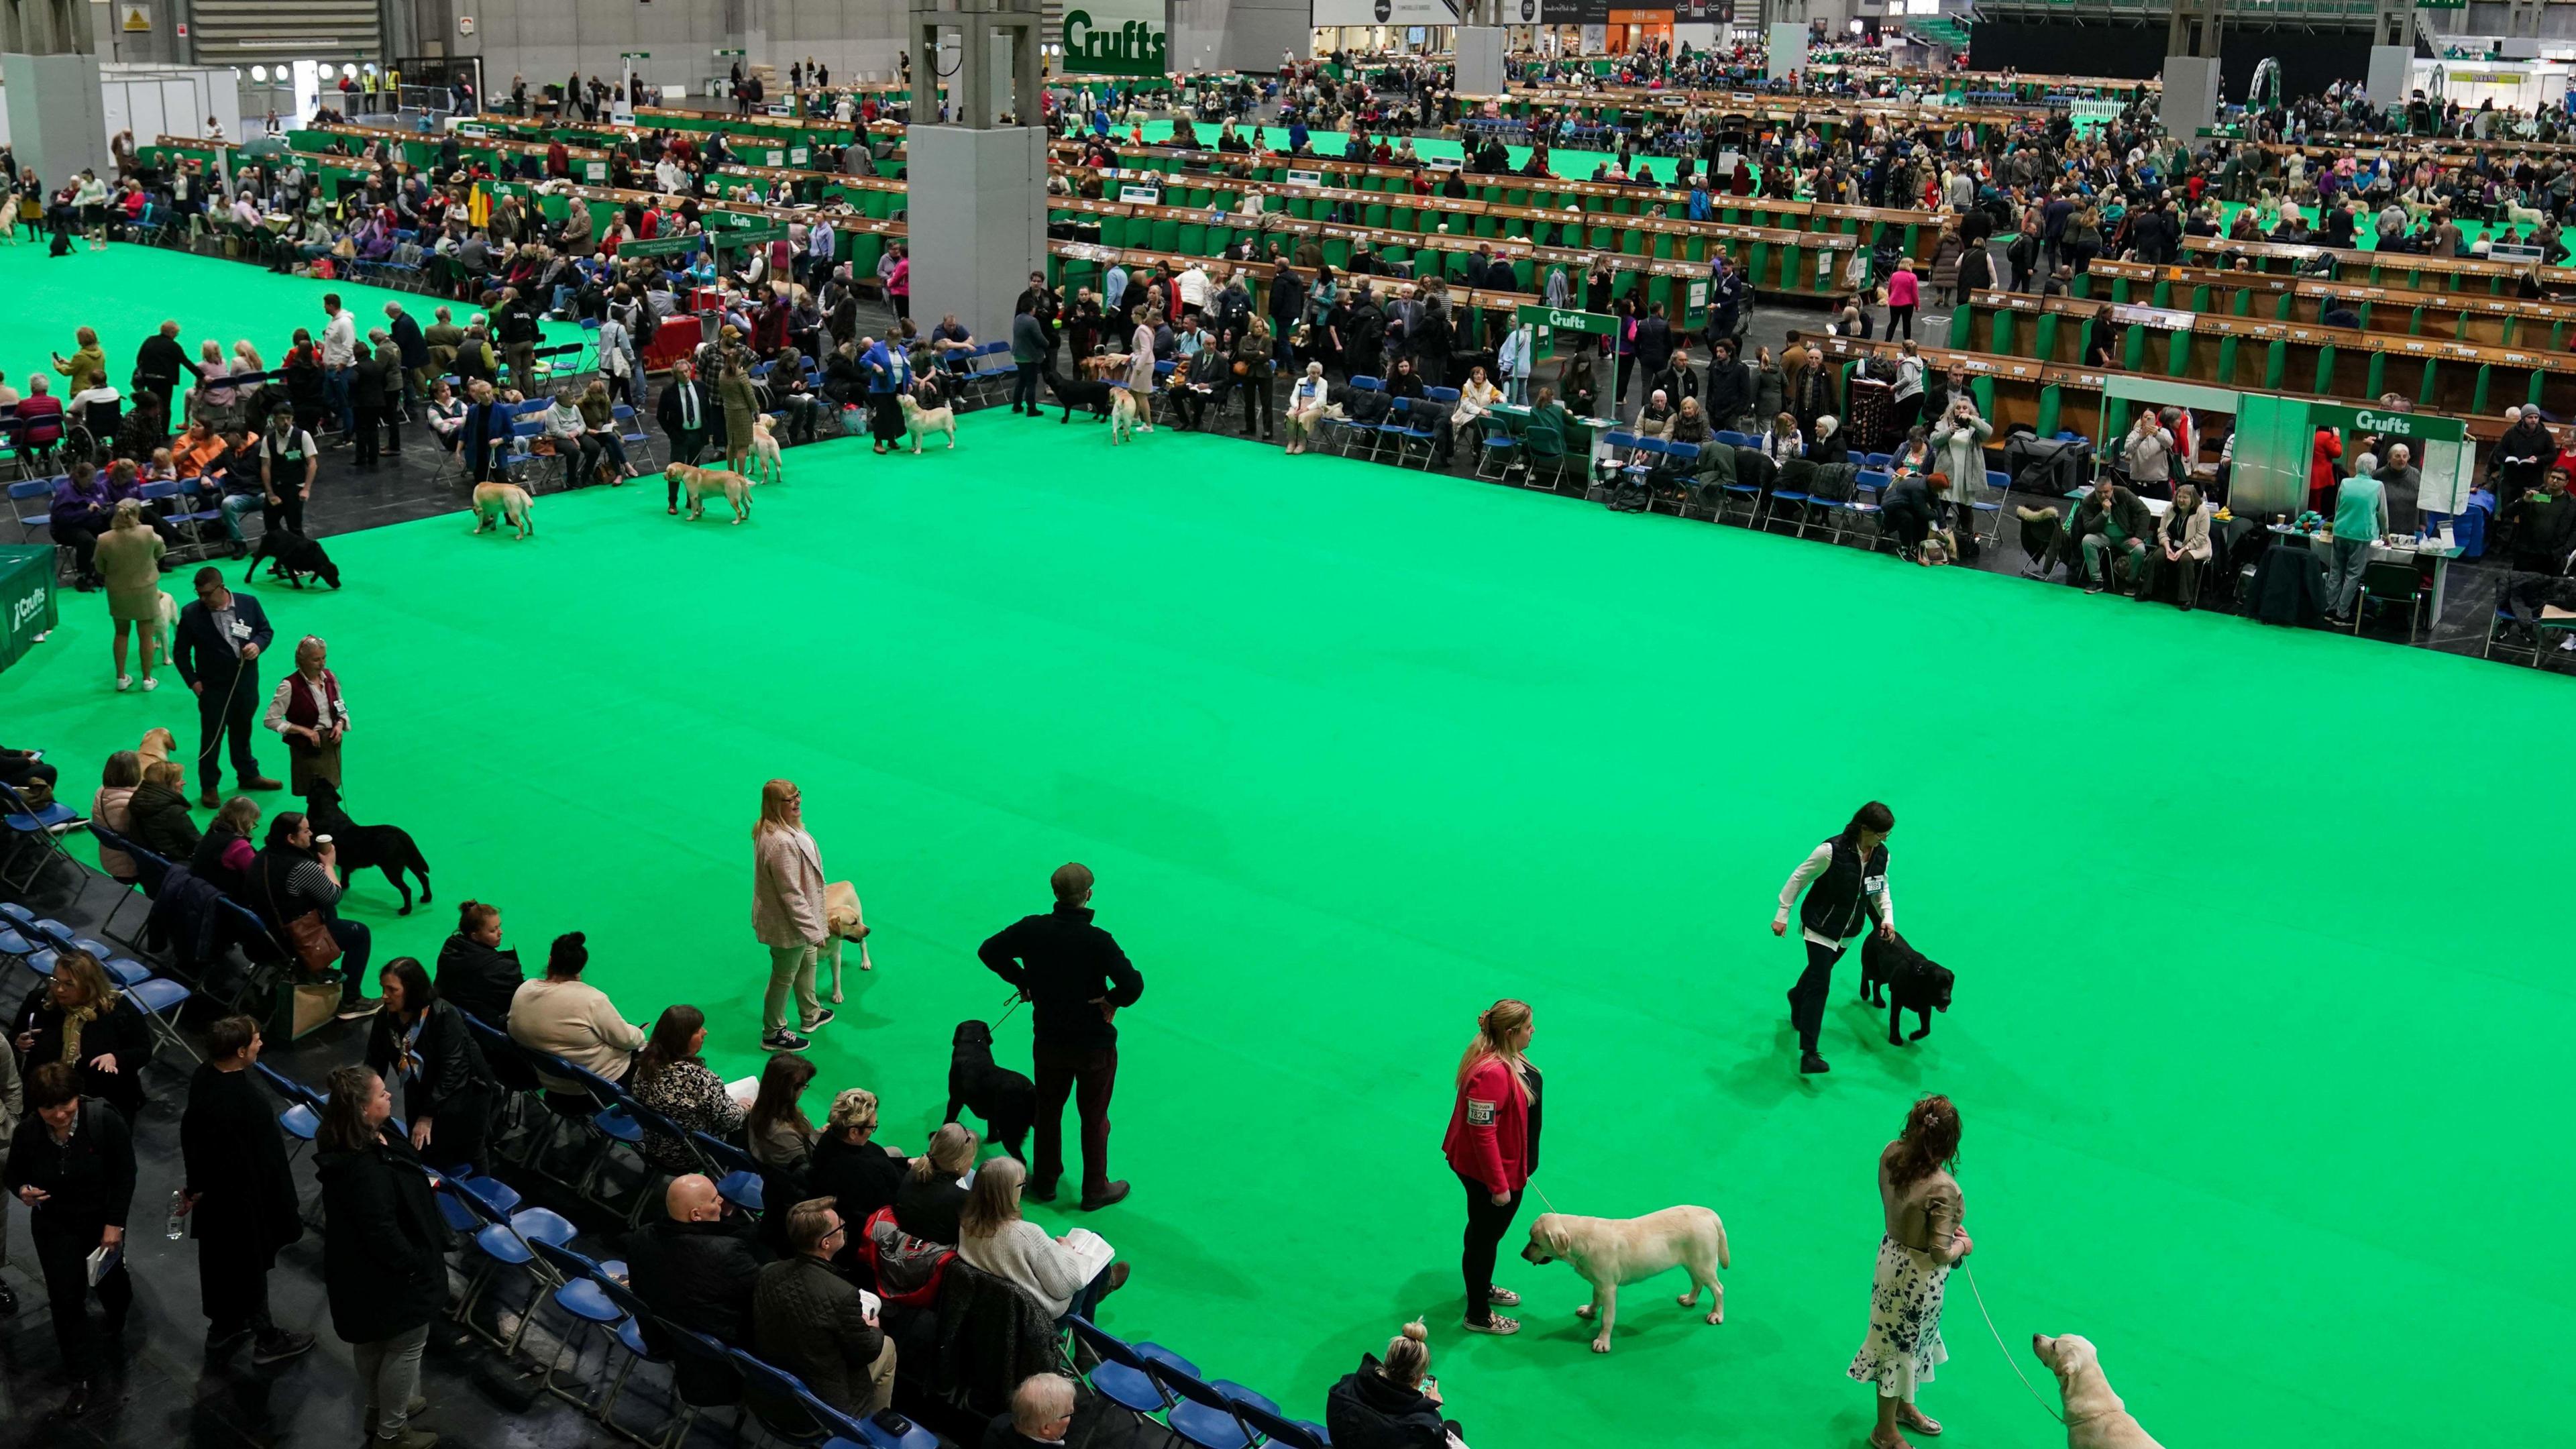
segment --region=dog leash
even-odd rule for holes
[[[2023,1373],[2013,1355],[2002,1339],[1985,1304],[1971,1268],[1964,1261],[1960,1265],[1970,1285],[1973,1298],[1998,1348],[2025,1388],[2051,1418],[2062,1424],[2066,1423],[2064,1415],[2047,1404],[2045,1399]]]
[[[992,1029],[997,1032],[1000,1025],[1016,1010],[1017,1006],[1027,998],[1016,991],[1008,1000],[1005,1011],[992,1022]]]

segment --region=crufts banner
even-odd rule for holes
[[[1168,27],[1164,0],[1071,0],[1060,22],[1063,48],[1062,70],[1070,74],[1095,74],[1157,76],[1167,72]]]

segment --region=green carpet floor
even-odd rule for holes
[[[956,453],[877,459],[852,441],[796,450],[746,527],[666,518],[654,485],[541,499],[533,541],[470,536],[464,513],[331,540],[345,592],[261,591],[281,635],[325,634],[354,711],[347,789],[357,817],[409,826],[435,868],[437,903],[401,920],[380,878],[358,880],[347,909],[378,931],[377,957],[433,953],[468,896],[501,903],[510,941],[536,957],[558,931],[590,932],[594,980],[637,1018],[684,999],[712,1016],[711,1058],[728,1077],[752,1071],[765,957],[748,930],[749,830],[765,778],[800,781],[829,876],[860,884],[878,962],[817,1042],[816,1112],[845,1084],[881,1094],[890,1142],[916,1147],[939,1117],[950,1027],[1004,1002],[973,951],[1074,858],[1099,872],[1098,907],[1149,983],[1124,1029],[1114,1162],[1136,1197],[1093,1221],[1137,1267],[1105,1319],[1319,1418],[1324,1387],[1416,1313],[1428,1317],[1449,1402],[1479,1449],[1582,1443],[1855,1444],[1871,1402],[1842,1372],[1864,1332],[1879,1219],[1871,1162],[1918,1091],[1952,1093],[1967,1119],[1962,1177],[1986,1296],[2025,1369],[2033,1330],[2092,1336],[2129,1404],[2168,1445],[2231,1446],[2546,1440],[2559,1412],[2554,1373],[2503,1370],[2576,1328],[2576,1277],[2549,1269],[2576,1174],[2532,1135],[2565,1082],[2547,1063],[2568,1002],[2535,806],[2567,798],[2565,681],[2437,653],[2261,627],[1434,477],[1163,432],[1116,450],[1097,428],[969,417]],[[1671,1303],[1677,1277],[1630,1291],[1614,1356],[1588,1354],[1571,1271],[1504,1260],[1532,1328],[1512,1341],[1457,1332],[1459,1189],[1439,1157],[1454,1065],[1480,1007],[1506,994],[1534,1002],[1549,1095],[1541,1188],[1564,1210],[1612,1217],[1705,1203],[1732,1233],[1727,1324],[1709,1328]],[[1846,964],[1826,1027],[1831,1076],[1798,1078],[1782,998],[1802,955],[1765,929],[1786,870],[1868,797],[1894,806],[1893,886],[1908,935],[1960,974],[1956,1006],[1922,1045],[1889,1049]],[[60,632],[1,681],[9,743],[45,745],[73,774],[157,724],[194,739],[186,695],[112,693],[101,597],[68,595]],[[2028,1400],[1954,1279],[1946,1365],[1923,1401],[1964,1444],[2055,1445],[2062,1432]],[[1026,1012],[1002,1029],[1003,1059],[1026,1064]]]

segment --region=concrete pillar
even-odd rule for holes
[[[49,191],[62,185],[83,168],[112,177],[99,63],[92,54],[8,55],[0,58],[0,87],[5,87],[10,146],[21,169],[34,169]]]
[[[2215,56],[2168,55],[2164,60],[2160,122],[2169,134],[2187,139],[2214,122],[2220,99],[2220,60]]]
[[[1804,19],[1792,21],[1774,21],[1767,27],[1766,70],[1768,79],[1780,80],[1806,68],[1809,27]]]
[[[1456,30],[1456,92],[1461,95],[1500,96],[1506,89],[1504,59],[1506,52],[1507,32],[1498,26],[1462,26]]]
[[[2403,106],[2409,94],[2408,80],[2413,53],[2412,46],[2375,45],[2370,49],[2367,73],[2367,99],[2373,107]]]
[[[914,178],[938,178],[937,185],[917,184],[909,196],[908,215],[914,316],[925,328],[944,314],[955,313],[979,341],[1007,341],[1011,335],[1012,305],[1031,272],[1045,270],[1046,136],[1039,126],[992,129],[916,124],[907,132],[907,168]]]

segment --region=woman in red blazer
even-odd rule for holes
[[[1537,1170],[1540,1133],[1541,1075],[1524,1054],[1534,1032],[1533,1010],[1524,1002],[1505,999],[1480,1014],[1478,1035],[1463,1054],[1457,1073],[1453,1115],[1443,1145],[1448,1162],[1466,1190],[1467,1211],[1462,1268],[1466,1290],[1465,1329],[1504,1336],[1518,1332],[1519,1321],[1492,1313],[1493,1306],[1517,1306],[1519,1295],[1491,1284],[1498,1247],[1516,1217],[1525,1185]]]

